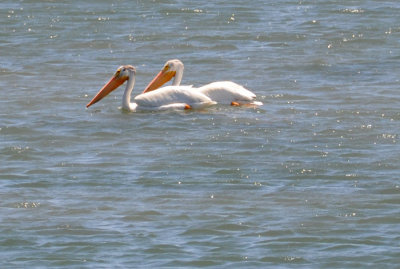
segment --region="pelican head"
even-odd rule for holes
[[[179,85],[183,75],[183,71],[184,67],[182,62],[181,61],[177,59],[172,59],[174,60],[169,60],[167,61],[162,69],[156,76],[149,84],[145,89],[143,93],[151,91],[156,89],[160,87],[164,84],[169,81],[173,78],[175,78],[173,84],[174,85]]]
[[[124,65],[119,67],[113,76],[101,89],[96,95],[86,106],[87,108],[92,105],[96,103],[105,97],[120,86],[133,75],[137,74],[136,73],[136,68],[130,65]]]

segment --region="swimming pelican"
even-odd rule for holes
[[[119,67],[111,79],[107,82],[90,102],[86,106],[87,108],[101,100],[114,90],[120,86],[127,80],[127,84],[122,99],[122,108],[129,111],[144,110],[149,110],[186,109],[207,107],[216,103],[208,97],[200,92],[198,92],[191,90],[191,86],[169,86],[158,89],[155,91],[143,93],[138,95],[134,98],[134,102],[131,102],[131,96],[135,82],[136,68],[130,65],[125,65]]]
[[[212,100],[220,104],[228,104],[236,106],[243,105],[262,105],[262,103],[255,101],[256,95],[239,84],[229,81],[220,81],[216,82],[210,83],[198,88],[190,88],[195,92],[199,92],[207,96]],[[182,80],[184,67],[183,63],[177,59],[173,59],[166,62],[163,68],[149,84],[144,91],[144,93],[154,91],[164,84],[174,78],[172,85],[175,86],[179,86]]]

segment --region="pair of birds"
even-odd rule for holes
[[[262,103],[255,101],[256,95],[242,86],[230,81],[223,81],[215,82],[196,88],[189,86],[180,86],[183,75],[184,64],[179,60],[176,59],[167,61],[162,69],[149,84],[142,93],[135,97],[131,103],[131,95],[134,87],[136,71],[135,67],[128,65],[120,66],[112,77],[86,106],[87,108],[96,103],[127,81],[127,83],[122,100],[122,108],[129,111],[146,110],[164,110],[173,109],[177,110],[190,109],[198,109],[217,104],[227,104],[235,106],[244,105],[250,105],[255,106],[262,105]],[[163,85],[172,79],[174,78],[172,85],[160,88]]]

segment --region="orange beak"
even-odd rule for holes
[[[156,76],[149,84],[145,89],[143,92],[144,93],[158,89],[160,87],[170,80],[175,76],[176,72],[177,71],[167,71],[169,70],[164,68],[163,70],[159,72]]]
[[[115,75],[108,81],[96,95],[86,106],[87,108],[92,105],[96,103],[105,97],[114,90],[123,84],[127,78],[122,78],[118,77]]]

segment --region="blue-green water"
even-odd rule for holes
[[[399,77],[400,69],[400,4],[396,1],[211,1],[205,3],[173,0],[151,1],[2,1],[0,7],[0,268],[195,268],[204,267],[227,268],[396,268],[400,262],[400,149],[399,145],[400,119]],[[122,88],[89,109],[84,107],[121,64],[131,64],[137,67],[136,94],[142,90],[167,60],[179,57],[185,64],[183,84],[201,85],[215,80],[232,80],[252,90],[265,105],[255,109],[217,106],[201,111],[149,113],[128,113],[121,111]]]

